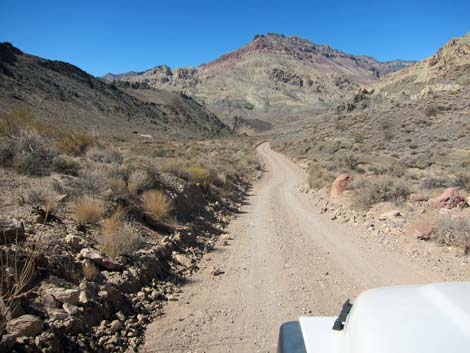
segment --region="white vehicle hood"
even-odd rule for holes
[[[331,330],[336,317],[300,317],[300,324],[307,352],[312,353],[457,353],[470,352],[470,282],[460,282],[458,283],[441,283],[418,286],[404,286],[381,288],[366,291],[357,298],[349,314],[343,331],[337,331]]]

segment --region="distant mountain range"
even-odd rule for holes
[[[271,121],[281,120],[303,114],[309,114],[328,107],[359,87],[373,83],[383,76],[409,66],[415,62],[397,60],[386,62],[380,62],[368,56],[357,56],[345,53],[325,45],[318,45],[299,37],[270,33],[266,35],[256,35],[253,40],[241,48],[199,67],[187,67],[171,69],[167,66],[158,66],[140,73],[132,72],[125,74],[106,74],[103,79],[109,81],[129,82],[135,88],[148,86],[182,92],[194,98],[226,121],[231,122],[234,117],[251,118],[259,118]]]
[[[127,93],[113,84],[109,84],[92,76],[75,66],[61,61],[53,61],[26,54],[9,43],[0,43],[0,113],[9,112],[19,107],[30,109],[37,118],[57,126],[86,129],[106,134],[119,135],[143,134],[158,137],[211,137],[231,134],[231,130],[214,115],[188,96],[152,88],[153,97],[151,101],[143,100]]]

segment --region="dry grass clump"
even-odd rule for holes
[[[407,185],[402,180],[398,180],[387,176],[381,176],[376,178],[361,179],[355,186],[356,191],[353,198],[354,205],[361,209],[368,209],[373,205],[382,202],[391,201],[389,202],[401,203],[406,200],[411,191]]]
[[[94,146],[89,148],[86,154],[87,158],[95,162],[102,163],[123,163],[123,157],[121,153],[113,146],[107,147],[102,147]]]
[[[436,240],[442,244],[449,246],[456,246],[461,247],[465,249],[466,253],[470,250],[470,218],[459,217],[453,218],[449,216],[444,217],[440,217],[438,221],[438,225],[435,234]]]
[[[96,136],[93,135],[85,131],[77,131],[73,132],[63,132],[58,135],[56,142],[56,146],[62,151],[69,154],[76,155],[80,155],[84,153],[87,149],[87,148],[96,144]]]
[[[155,175],[151,174],[145,170],[136,170],[131,173],[128,179],[128,188],[129,192],[134,193],[140,193],[153,188],[156,186],[156,179]]]
[[[17,309],[18,300],[24,293],[30,289],[30,285],[36,273],[36,253],[33,251],[28,249],[26,253],[24,253],[25,247],[20,248],[17,242],[16,249],[0,248],[0,300],[2,304],[0,315],[0,321]]]
[[[149,190],[144,192],[142,196],[143,207],[145,212],[156,221],[160,221],[165,219],[168,215],[172,209],[173,203],[171,199],[161,191],[157,190]]]
[[[203,167],[197,166],[192,166],[188,168],[187,167],[186,171],[190,179],[191,180],[198,183],[202,186],[206,188],[208,188],[211,184],[213,180],[213,177],[209,169]]]
[[[96,264],[95,264],[90,260],[87,259],[83,262],[82,267],[82,271],[84,276],[86,280],[90,281],[94,281],[99,275],[100,271]]]
[[[87,195],[86,195],[79,198],[73,202],[72,206],[74,214],[75,220],[81,225],[94,224],[101,220],[103,217],[105,209],[104,204],[101,200],[95,199]]]
[[[118,208],[111,217],[104,220],[98,240],[100,248],[105,254],[111,257],[116,257],[125,254],[129,254],[137,249],[141,243],[140,238],[133,233],[129,225],[125,220],[125,213],[122,208]]]

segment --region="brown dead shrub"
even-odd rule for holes
[[[92,224],[96,223],[102,219],[105,211],[104,204],[101,200],[95,199],[87,195],[81,197],[74,201],[72,206],[73,208],[75,220],[81,225]]]
[[[171,210],[172,210],[173,204],[172,200],[165,194],[161,191],[157,190],[150,190],[143,193],[142,198],[144,211],[151,217],[156,221],[160,221],[165,219],[168,215]]]

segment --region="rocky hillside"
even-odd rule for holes
[[[272,121],[314,112],[325,109],[330,103],[342,98],[360,85],[369,84],[386,74],[408,66],[412,62],[394,61],[381,63],[371,57],[350,55],[325,45],[318,45],[295,36],[287,36],[275,34],[256,35],[252,41],[243,47],[197,68],[193,67],[172,69],[166,66],[159,66],[139,74],[133,73],[129,75],[106,75],[104,79],[116,79],[129,82],[135,85],[142,84],[184,92],[193,97],[227,121],[231,121],[235,115],[245,118],[257,118]]]
[[[166,93],[172,98],[161,102],[145,102],[128,94],[114,85],[106,83],[93,77],[77,67],[64,62],[48,60],[26,54],[8,43],[0,43],[0,113],[7,113],[20,107],[29,109],[42,121],[95,131],[100,133],[118,135],[143,134],[158,137],[209,137],[226,135],[231,132],[216,116],[194,102],[191,98],[174,93]]]
[[[451,40],[446,44],[435,54],[430,57],[393,74],[381,80],[376,85],[377,92],[396,98],[405,98],[420,99],[435,92],[440,92],[444,91],[456,94],[470,84],[470,32],[465,35]]]

